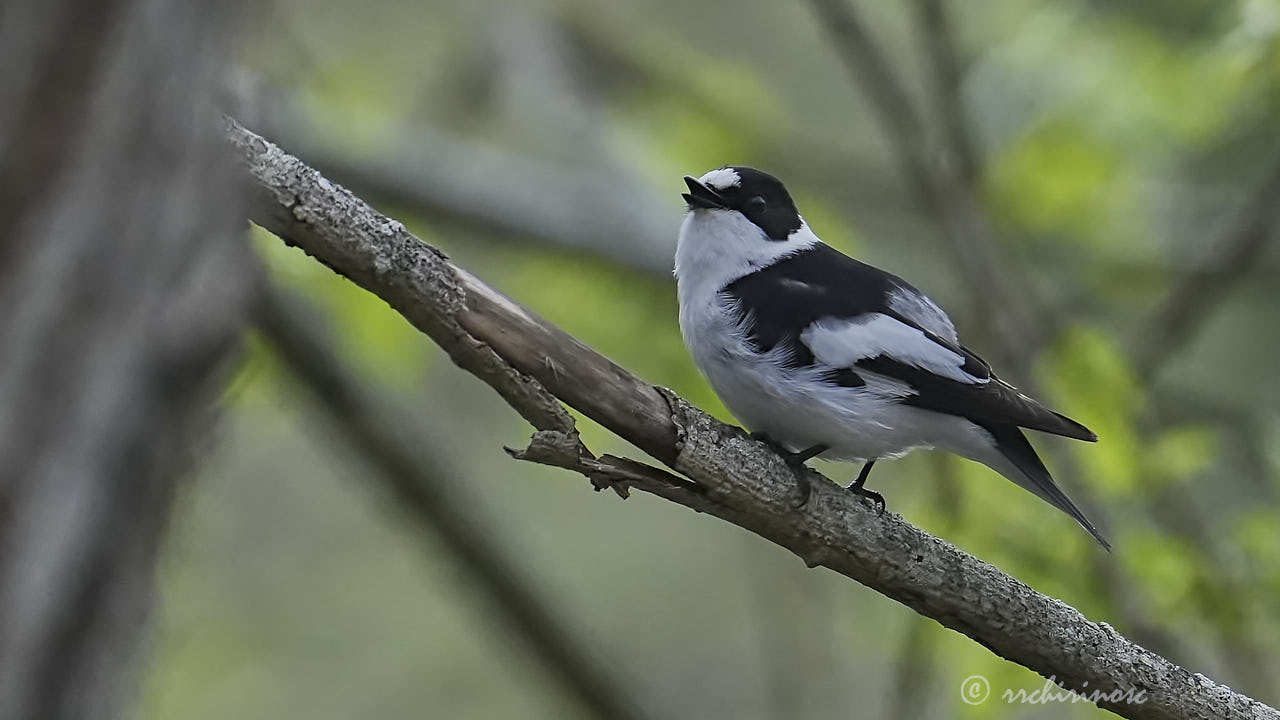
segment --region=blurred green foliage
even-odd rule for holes
[[[1098,445],[1040,442],[1049,465],[1116,543],[1107,557],[1069,520],[980,466],[918,454],[878,468],[875,483],[894,511],[1165,654],[1274,705],[1280,688],[1280,376],[1276,372],[1279,255],[1260,254],[1201,331],[1147,383],[1128,355],[1170,282],[1212,250],[1205,240],[1280,153],[1280,0],[1072,1],[949,3],[963,57],[961,96],[981,158],[980,197],[1011,269],[1065,325],[1038,356],[1033,377],[1012,377],[1099,432]],[[970,291],[906,185],[867,105],[803,3],[545,0],[437,0],[428,3],[277,0],[249,25],[243,65],[347,158],[381,157],[387,143],[428,127],[482,147],[566,168],[595,169],[656,190],[671,233],[651,241],[674,245],[681,176],[726,164],[759,164],[787,180],[812,226],[832,244],[911,279],[953,311],[971,347],[995,354],[990,318],[965,314]],[[461,372],[381,302],[258,230],[256,242],[276,281],[303,292],[325,311],[345,356],[374,389],[434,420],[494,533],[620,679],[660,716],[697,718],[864,717],[918,717],[1102,717],[1085,705],[1011,706],[997,699],[1002,689],[1041,688],[1043,679],[895,604],[730,527],[648,498],[592,494],[581,478],[508,460],[500,447],[520,445],[529,431],[489,390]],[[365,477],[370,473],[255,343],[231,393],[225,435],[182,500],[164,565],[161,619],[141,708],[146,718],[563,717],[573,708],[491,615],[452,559],[394,511]],[[732,420],[692,366],[679,336],[672,278],[571,250],[472,228],[426,207],[385,208],[483,278],[638,374]],[[918,107],[933,108],[912,16],[893,4],[858,3],[910,83]],[[960,681],[978,673],[988,678],[995,697],[976,707],[960,701]],[[637,453],[585,419],[583,436],[595,452]],[[855,469],[827,464],[822,471],[846,482]]]

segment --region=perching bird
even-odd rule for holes
[[[1020,429],[1026,428],[1092,442],[1098,437],[1084,426],[1043,406],[998,378],[988,364],[960,343],[950,317],[925,295],[900,278],[849,257],[821,242],[798,212],[786,188],[776,177],[750,167],[723,167],[696,179],[686,176],[688,212],[680,230],[675,260],[682,335],[695,361],[725,405],[754,433],[798,467],[811,458],[865,462],[850,490],[883,506],[883,497],[863,486],[874,463],[920,448],[938,448],[984,464],[1076,519],[1105,549],[1111,546],[1055,482]]]

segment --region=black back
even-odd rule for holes
[[[816,320],[826,317],[850,317],[883,310],[888,294],[905,283],[892,275],[849,257],[824,244],[818,244],[730,283],[724,290],[733,300],[746,321],[744,325],[748,338],[758,352],[767,352],[781,344],[791,351],[793,367],[814,363],[814,356],[799,339],[799,334]]]
[[[991,380],[981,384],[960,383],[884,354],[859,360],[849,368],[833,368],[826,374],[827,383],[854,387],[866,384],[858,373],[865,370],[906,382],[916,392],[902,402],[940,412],[965,417],[981,424],[1008,423],[1085,440],[1097,439],[1088,429],[1030,399],[996,377],[986,362],[963,346],[936,335],[891,307],[890,298],[894,292],[920,293],[899,277],[860,262],[820,243],[730,283],[722,292],[733,299],[739,323],[755,350],[764,353],[780,346],[787,348],[791,367],[811,366],[817,362],[811,351],[800,339],[800,334],[816,320],[829,317],[852,318],[869,313],[885,314],[921,331],[933,342],[965,358],[961,369],[975,378]]]

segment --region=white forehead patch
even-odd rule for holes
[[[726,167],[710,171],[700,178],[700,182],[716,190],[723,190],[731,187],[735,187],[741,185],[741,179],[738,173],[731,168]]]

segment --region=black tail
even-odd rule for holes
[[[1054,481],[1049,472],[1021,430],[1015,425],[984,425],[993,437],[1000,453],[1013,464],[1019,477],[1009,478],[1072,517],[1104,548],[1110,552],[1111,546],[1090,521]]]
[[[1044,430],[1047,432],[1085,441],[1090,442],[1097,442],[1097,435],[1092,431],[1080,423],[1060,413],[1049,411],[1061,421],[1066,430]]]

